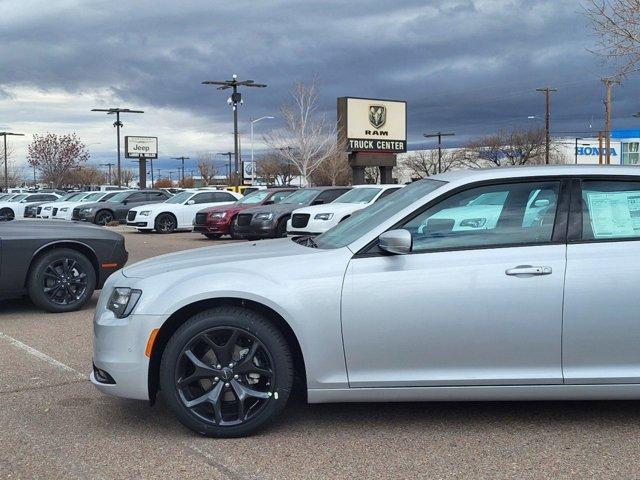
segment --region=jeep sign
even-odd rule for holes
[[[345,97],[340,97],[338,102],[339,137],[341,146],[348,152],[378,152],[397,153],[406,151],[406,102],[402,101]]]
[[[126,158],[133,158],[137,159],[144,158],[149,158],[156,159],[158,154],[158,144],[157,137],[127,136],[125,136],[125,154]]]

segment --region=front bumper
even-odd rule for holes
[[[91,213],[83,212],[78,212],[74,211],[73,213],[72,211],[72,220],[79,221],[93,222],[95,217],[95,212],[89,212]]]
[[[152,229],[154,225],[149,225],[150,222],[146,221],[132,221],[134,222],[127,221],[126,224],[127,226],[132,227],[144,229]]]
[[[324,220],[317,220],[311,217],[304,227],[293,227],[290,218],[287,224],[287,235],[317,235],[321,234],[325,232],[337,224],[338,222],[331,220],[328,221]]]
[[[250,224],[247,226],[241,226],[236,223],[234,226],[234,235],[240,238],[269,238],[274,237],[277,223],[272,220],[258,220],[252,219]]]
[[[203,224],[193,224],[193,231],[196,232],[206,234],[214,234],[225,235],[229,234],[230,228],[230,222],[218,222],[208,221]]]
[[[167,316],[133,314],[123,319],[117,319],[112,312],[103,306],[107,299],[102,296],[111,295],[111,289],[107,289],[101,296],[94,318],[93,357],[94,367],[106,372],[112,381],[100,381],[93,370],[90,376],[91,381],[98,390],[107,394],[119,397],[143,400],[150,400],[148,383],[149,369],[149,359],[145,354],[146,346],[151,332],[156,328],[160,328]]]

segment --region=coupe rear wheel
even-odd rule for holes
[[[236,437],[250,434],[257,430],[283,410],[289,396],[293,381],[293,365],[291,353],[284,336],[266,319],[258,313],[239,307],[218,307],[195,315],[179,328],[169,341],[162,357],[160,373],[160,386],[167,403],[185,426],[203,435],[215,437]]]
[[[74,311],[80,309],[91,297],[94,291],[96,283],[96,275],[92,264],[86,256],[74,250],[61,248],[52,250],[37,258],[31,267],[27,286],[29,295],[34,304],[45,310],[55,313]]]
[[[15,219],[15,215],[14,211],[10,208],[2,208],[4,209],[0,209],[0,221],[4,220],[7,221]]]
[[[114,216],[113,216],[112,212],[111,212],[107,210],[102,210],[97,213],[95,217],[94,223],[100,225],[105,226],[114,220]]]
[[[175,231],[177,227],[177,220],[172,214],[168,213],[161,213],[156,219],[155,224],[155,228],[156,232],[163,234],[171,233]]]

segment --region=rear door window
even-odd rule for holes
[[[640,182],[632,181],[582,181],[582,240],[633,239],[640,237]]]

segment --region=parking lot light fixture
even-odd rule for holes
[[[262,120],[267,119],[273,119],[276,117],[270,116],[263,116],[256,119],[250,119],[250,123],[251,127],[250,131],[251,143],[251,184],[254,184],[255,174],[254,148],[254,124]]]

